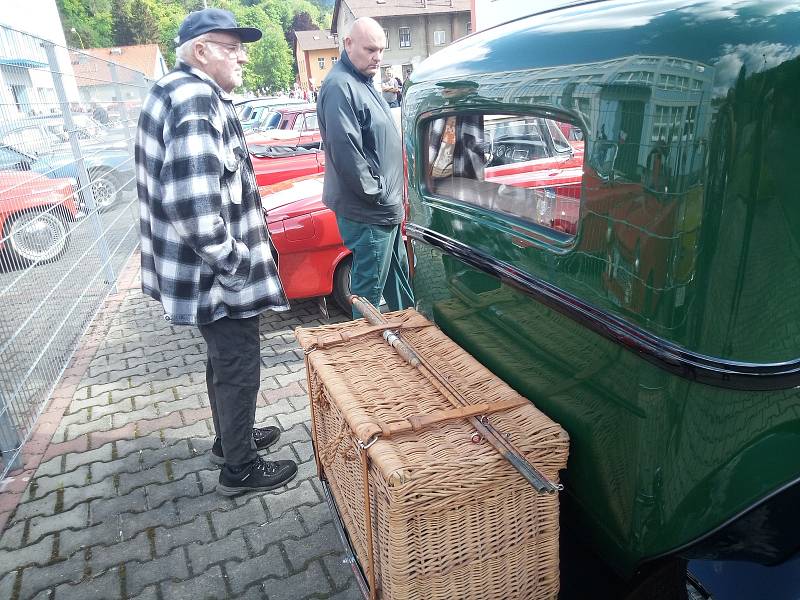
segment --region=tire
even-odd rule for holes
[[[352,256],[348,256],[340,262],[335,271],[333,279],[333,288],[332,295],[335,302],[345,314],[352,314],[352,306],[349,301],[350,291],[350,278],[352,263]]]
[[[29,210],[10,217],[5,226],[4,230],[5,243],[3,251],[3,261],[6,267],[11,269],[30,266],[35,263],[43,264],[57,260],[65,253],[69,245],[70,240],[67,234],[67,225],[62,217],[53,211],[45,212],[38,210]]]
[[[96,207],[99,211],[103,211],[109,208],[121,197],[122,191],[116,180],[116,178],[110,170],[101,170],[97,169],[89,172],[91,183],[91,187],[93,194]]]

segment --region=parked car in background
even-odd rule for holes
[[[279,271],[287,296],[290,300],[331,295],[338,306],[347,314],[351,311],[349,301],[351,257],[340,236],[334,213],[321,202],[323,177],[315,175],[283,182],[269,186],[260,187],[264,212],[271,238],[279,256]]]
[[[55,260],[64,254],[69,244],[68,225],[82,216],[74,196],[72,179],[46,178],[36,173],[0,170],[0,266],[5,270],[24,267],[36,263],[41,264]]]
[[[307,175],[323,172],[325,167],[325,156],[318,144],[309,144],[298,146],[275,145],[252,145],[248,147],[253,165],[257,183],[260,187]]]
[[[49,177],[79,178],[76,160],[60,119],[48,116],[43,118],[33,118],[0,124],[0,169],[7,170],[35,171]],[[120,139],[112,141],[94,135],[94,127],[81,132],[79,144],[90,179],[92,192],[98,209],[106,209],[119,199],[124,191],[135,188],[133,157],[126,143]]]
[[[237,101],[235,104],[244,132],[251,129],[263,120],[263,116],[272,110],[280,107],[305,103],[305,100],[293,98],[286,96],[277,96],[279,97],[253,98]]]
[[[265,113],[260,122],[250,131],[245,134],[248,145],[266,145],[270,144],[293,145],[304,145],[321,142],[315,104],[305,104],[301,105],[278,108]]]

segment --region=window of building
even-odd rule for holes
[[[468,35],[472,33],[472,25],[471,21],[467,21],[466,24],[465,30],[467,34]]]
[[[682,107],[678,106],[674,106],[656,105],[653,120],[651,140],[655,142],[660,141],[668,143],[672,141],[677,141],[680,131],[679,125],[682,114]]]
[[[697,108],[696,106],[688,106],[686,111],[685,122],[684,120],[683,139],[685,141],[692,140],[694,137],[695,128],[696,124]]]
[[[324,70],[325,68],[325,58],[323,57],[318,57],[318,65],[320,70]]]
[[[385,49],[389,49],[390,45],[389,40],[389,31],[386,29],[384,29],[385,37]]]
[[[411,32],[409,27],[399,27],[399,48],[407,48],[411,47]]]
[[[577,231],[581,195],[583,155],[576,153],[569,139],[583,139],[583,132],[575,125],[536,115],[470,114],[447,115],[429,121],[424,129],[428,148],[425,154],[424,187],[427,194],[455,200],[469,207],[499,213],[516,221],[532,236],[563,242],[573,238]],[[562,175],[554,177],[554,171],[560,171]]]
[[[338,59],[338,57],[336,56],[332,56],[331,59],[331,63],[332,65],[336,63]]]
[[[434,41],[434,45],[438,46],[445,45],[446,41],[445,30],[435,30],[433,33]]]

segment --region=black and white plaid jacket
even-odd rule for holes
[[[208,75],[181,63],[154,85],[142,108],[137,129],[135,157],[139,201],[143,292],[162,302],[166,319],[177,324],[207,324],[223,317],[244,318],[256,315],[268,309],[287,310],[288,304],[271,250],[254,173],[242,131],[231,99]]]

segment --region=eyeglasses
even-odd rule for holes
[[[237,58],[239,54],[244,54],[242,55],[247,56],[247,50],[245,46],[241,43],[232,43],[213,40],[204,40],[204,42],[216,44],[228,48],[228,58]]]

